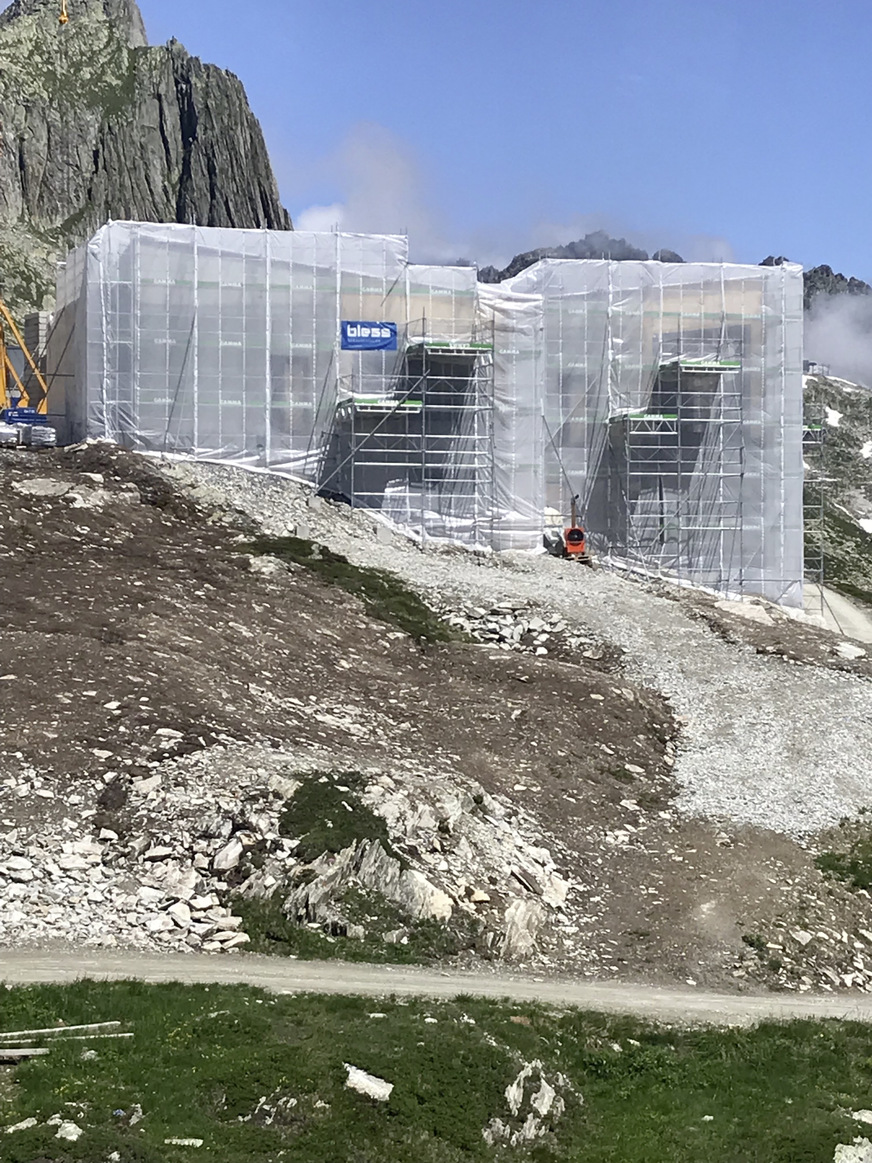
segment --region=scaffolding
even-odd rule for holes
[[[593,552],[603,561],[651,575],[675,578],[734,595],[759,595],[790,605],[800,605],[802,584],[802,275],[799,267],[762,268],[725,264],[544,260],[514,278],[510,287],[541,292],[545,306],[545,352],[546,504],[565,516],[570,497],[578,495]]]
[[[459,540],[472,545],[487,545],[491,542],[494,505],[493,421],[494,399],[493,331],[475,320],[470,327],[454,328],[422,318],[405,325],[395,371],[386,386],[382,376],[365,372],[358,365],[340,381],[332,427],[319,476],[321,493],[340,496],[354,506],[378,509],[424,538],[431,536]]]
[[[741,393],[735,387],[741,364],[736,360],[675,359],[660,366],[649,410],[620,412],[610,419],[609,446],[621,479],[618,513],[626,516],[626,526],[616,534],[629,562],[654,573],[694,582],[704,559],[706,584],[722,590],[743,582],[732,563],[742,560],[741,543],[743,522],[742,481],[744,470]],[[702,543],[706,546],[704,558],[699,552]]]
[[[826,506],[828,486],[833,480],[827,475],[825,405],[821,402],[810,401],[805,404],[803,435],[803,454],[805,474],[803,496],[804,530],[804,579],[818,588],[812,600],[806,600],[805,607],[810,612],[824,613],[825,556],[826,552]]]
[[[58,315],[49,345],[49,373],[67,385],[67,437],[103,437],[142,451],[183,455],[290,473],[330,495],[382,513],[420,536],[503,550],[541,551],[546,509],[568,514],[570,498],[578,495],[593,552],[605,562],[736,594],[800,605],[803,575],[802,273],[800,267],[546,259],[499,285],[478,284],[475,268],[410,265],[407,240],[398,236],[226,230],[163,224],[111,223],[69,258],[58,279]],[[343,323],[354,320],[390,323],[398,333],[397,351],[350,352],[342,346]]]

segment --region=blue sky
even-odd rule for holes
[[[649,248],[672,247],[688,258],[756,261],[779,252],[808,266],[824,263],[872,282],[870,106],[872,5],[868,0],[457,0],[248,0],[139,0],[152,43],[176,36],[193,53],[238,73],[263,125],[286,204],[300,226],[410,232],[414,257],[421,259],[499,261],[534,245],[564,242],[599,227]]]

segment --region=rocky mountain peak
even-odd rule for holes
[[[281,202],[260,125],[250,109],[243,86],[235,76],[190,55],[178,41],[150,48],[136,0],[68,0],[69,24],[59,25],[60,0],[16,0],[0,14],[0,294],[19,312],[51,305],[57,260],[111,218],[243,228],[290,229],[292,224]]]
[[[75,35],[77,29],[99,22],[109,23],[117,35],[131,47],[145,47],[148,43],[144,21],[136,0],[68,0],[70,24],[62,30],[59,21],[60,3],[56,0],[14,0],[0,15],[0,28],[29,20],[35,21],[40,29],[64,36]]]

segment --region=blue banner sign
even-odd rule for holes
[[[15,424],[48,425],[48,420],[47,416],[40,414],[35,408],[18,406],[17,407],[5,409],[2,415],[6,423]]]
[[[397,324],[389,322],[341,321],[341,350],[360,351],[398,351],[398,339]]]

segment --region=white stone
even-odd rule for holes
[[[346,1081],[346,1087],[377,1101],[388,1101],[394,1088],[393,1084],[370,1074],[346,1062],[344,1066],[349,1075]]]
[[[535,947],[537,936],[544,918],[543,907],[537,899],[530,898],[524,899],[519,898],[511,902],[505,912],[505,935],[502,948],[502,956],[507,959],[519,959],[529,954]]]
[[[849,641],[842,641],[835,648],[835,653],[840,657],[846,660],[856,660],[866,656],[866,650],[859,646]]]
[[[764,608],[756,604],[737,601],[722,600],[715,603],[716,608],[725,612],[733,614],[753,622],[769,626],[774,625],[774,620]]]
[[[143,860],[151,862],[162,862],[173,855],[173,849],[169,847],[160,845],[155,845],[147,850],[143,856]]]
[[[540,1086],[539,1090],[531,1099],[531,1104],[541,1117],[547,1116],[551,1110],[556,1096],[556,1090],[542,1077],[540,1080]]]
[[[66,1141],[75,1142],[82,1136],[83,1130],[74,1123],[66,1121],[60,1123],[55,1137]]]
[[[8,870],[17,871],[26,871],[31,870],[33,866],[31,861],[24,857],[16,856],[11,856],[5,861],[5,866]]]
[[[851,1145],[838,1145],[835,1149],[834,1159],[833,1163],[872,1163],[872,1144],[867,1138],[856,1138]]]
[[[146,904],[156,904],[165,898],[165,894],[163,890],[148,886],[140,886],[137,891],[137,898]]]
[[[57,862],[60,869],[64,871],[83,871],[88,869],[89,865],[88,861],[81,856],[73,854],[60,855]]]
[[[244,920],[240,917],[231,915],[225,916],[214,916],[213,922],[218,930],[223,931],[237,931],[241,926]]]
[[[132,784],[132,789],[143,795],[149,795],[161,785],[162,779],[160,773],[150,777],[139,779],[133,779]]]
[[[267,785],[269,790],[274,792],[283,799],[289,799],[293,797],[300,785],[300,781],[288,778],[278,774],[274,774],[269,777]]]
[[[214,856],[212,863],[212,869],[217,872],[225,872],[233,870],[238,866],[244,850],[242,843],[235,836]]]
[[[149,932],[154,933],[168,932],[175,929],[175,925],[172,919],[164,913],[156,916],[151,916],[146,919],[145,927]]]
[[[30,1129],[38,1125],[38,1120],[35,1118],[29,1118],[15,1124],[4,1128],[5,1133],[9,1134],[24,1130]]]
[[[22,495],[38,497],[58,497],[66,495],[70,490],[72,486],[68,483],[48,478],[33,478],[33,479],[17,482],[12,482],[11,486],[13,490]]]
[[[851,1113],[854,1120],[867,1124],[872,1125],[872,1110],[868,1110],[864,1109]]]
[[[188,905],[180,901],[171,906],[167,911],[169,915],[180,928],[187,928],[191,922],[191,911]]]
[[[569,883],[557,874],[545,874],[542,898],[545,903],[554,908],[560,908],[566,903],[569,887]]]

